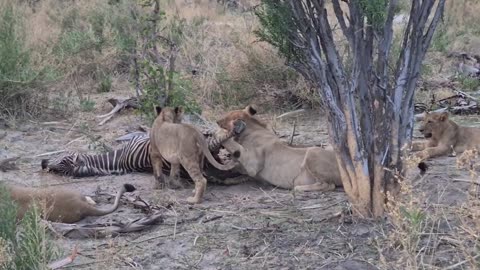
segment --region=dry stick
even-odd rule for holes
[[[65,147],[71,144],[84,138],[86,136],[84,135],[82,136],[77,138],[71,141],[66,144],[65,143]]]
[[[463,261],[457,263],[446,268],[445,268],[446,270],[453,269],[454,269],[470,261],[474,261],[476,258],[480,257],[480,254],[478,254],[476,255],[470,259],[467,259]]]
[[[59,150],[57,151],[43,153],[35,156],[33,157],[40,157],[45,156],[52,155],[64,152],[67,150]]]
[[[345,202],[345,200],[341,200],[326,206],[322,204],[318,204],[309,206],[302,207],[298,209],[303,210],[308,210],[322,208],[322,210],[325,209],[327,209],[331,207],[335,206],[344,202]]]
[[[77,256],[78,252],[77,251],[77,245],[75,245],[71,255],[65,258],[54,262],[49,264],[48,267],[49,268],[53,270],[54,269],[62,268],[63,267],[73,262]]]
[[[471,180],[461,179],[453,179],[453,182],[460,182],[471,183],[477,185],[479,185],[480,187],[480,182],[475,181]]]
[[[276,119],[280,119],[284,117],[300,113],[306,111],[303,109],[299,109],[297,110],[292,111],[279,115],[281,116],[276,117]]]
[[[297,121],[295,118],[293,125],[293,129],[290,139],[288,146],[289,145],[291,146],[293,143],[293,141],[296,129],[296,121]]]

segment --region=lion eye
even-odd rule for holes
[[[427,123],[434,123],[430,120],[428,120]]]

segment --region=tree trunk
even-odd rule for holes
[[[396,174],[403,174],[403,166],[401,156],[401,147],[411,140],[413,125],[413,101],[415,86],[420,73],[420,67],[444,8],[445,0],[424,0],[412,1],[409,20],[404,31],[401,53],[396,62],[396,70],[392,71],[389,64],[392,60],[390,54],[393,41],[393,20],[398,0],[382,1],[329,1],[340,29],[334,35],[329,18],[325,0],[263,0],[263,9],[257,13],[264,31],[259,34],[262,39],[278,47],[287,58],[287,63],[316,86],[328,116],[330,140],[336,154],[345,191],[356,213],[364,217],[379,217],[383,215],[387,190],[395,194],[398,189]],[[337,48],[343,48],[347,45],[346,52],[341,55]],[[436,5],[433,17],[428,16]],[[342,39],[337,36],[343,34]]]

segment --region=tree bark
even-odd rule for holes
[[[288,33],[288,41],[296,54],[288,58],[289,64],[317,87],[318,92],[328,114],[330,139],[337,157],[344,188],[356,212],[363,217],[378,217],[383,215],[387,191],[394,192],[398,190],[395,174],[404,172],[401,156],[401,147],[411,140],[413,125],[413,97],[422,62],[444,8],[445,0],[425,0],[413,1],[408,22],[405,29],[401,53],[396,62],[396,68],[393,72],[390,68],[393,33],[393,20],[398,0],[375,3],[371,1],[346,1],[334,0],[330,1],[340,29],[334,36],[325,0],[263,0],[270,10],[288,7],[294,19]],[[383,10],[383,18],[370,12],[366,5],[375,5],[375,11]],[[347,45],[346,52],[343,56],[338,52],[339,45]],[[435,12],[429,21],[429,16],[435,6]],[[338,38],[337,33],[343,34],[343,39]]]

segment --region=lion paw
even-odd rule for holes
[[[188,202],[186,203],[193,204],[197,204],[201,202],[201,200],[194,197],[188,197],[186,201]]]

